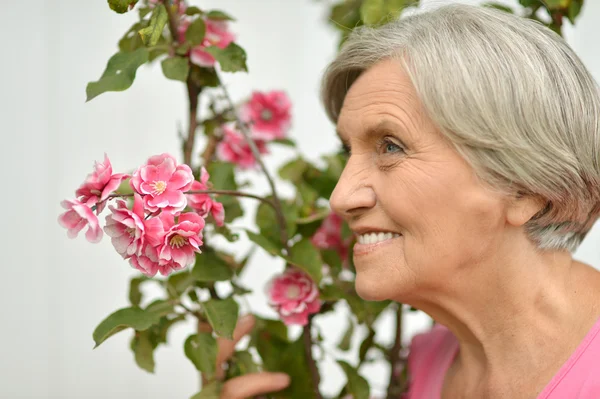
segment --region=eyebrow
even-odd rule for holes
[[[374,125],[368,127],[363,133],[366,137],[371,138],[376,138],[388,134],[392,135],[401,142],[402,145],[405,146],[405,142],[398,134],[394,134],[398,131],[402,131],[400,125],[388,119],[383,119],[378,123]],[[340,130],[336,127],[336,133],[344,145],[348,142],[344,137],[346,135]]]

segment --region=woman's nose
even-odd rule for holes
[[[330,197],[330,204],[333,211],[341,216],[345,218],[356,217],[374,207],[376,203],[376,196],[372,186],[372,175],[370,180],[369,177],[370,173],[366,168],[362,168],[358,165],[349,160],[340,177]]]

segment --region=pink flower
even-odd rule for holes
[[[157,248],[147,244],[143,248],[142,252],[138,255],[135,255],[129,258],[130,265],[144,274],[149,277],[154,277],[158,271],[162,276],[167,276],[171,273],[183,269],[184,267],[172,261],[161,265],[159,262]]]
[[[228,30],[229,29],[227,21],[218,21],[204,18],[206,28],[205,35],[202,43],[192,48],[189,55],[190,59],[192,63],[202,67],[214,67],[216,60],[212,55],[205,51],[206,47],[215,46],[222,49],[226,48],[229,44],[235,40],[235,35]],[[179,28],[179,42],[185,42],[185,34],[192,21],[188,19],[184,19],[180,21]]]
[[[282,91],[273,91],[265,93],[257,92],[253,93],[250,100],[242,107],[242,115],[244,120],[251,123],[255,137],[270,140],[284,137],[289,129],[291,117],[290,111],[291,107],[291,103],[286,94]]]
[[[159,264],[163,267],[174,262],[178,267],[183,268],[191,265],[195,263],[195,252],[201,253],[200,248],[202,244],[202,231],[205,225],[204,219],[196,213],[190,212],[181,214],[178,219],[178,223],[175,224],[174,216],[168,212],[164,212],[159,215],[160,220],[162,221],[165,234],[159,246],[157,247]]]
[[[207,194],[187,194],[188,201],[188,205],[201,216],[205,218],[211,213],[217,225],[221,227],[224,223],[224,209],[222,204],[214,200]],[[191,187],[191,191],[209,190],[208,181],[210,176],[204,167],[201,167],[200,181],[194,181]]]
[[[243,169],[248,169],[256,166],[257,162],[250,148],[243,135],[239,132],[228,126],[223,127],[224,136],[218,145],[216,152],[219,159],[236,164],[238,166]],[[254,140],[260,153],[265,155],[268,151],[265,142],[261,140]]]
[[[95,162],[94,171],[88,175],[85,181],[76,191],[76,195],[81,202],[91,207],[97,204],[96,214],[99,214],[104,208],[106,204],[105,200],[107,199],[109,195],[117,189],[123,180],[129,177],[127,174],[112,174],[112,166],[110,161],[105,153],[103,163]]]
[[[350,240],[344,240],[341,235],[343,220],[340,216],[332,212],[324,219],[320,227],[311,238],[311,242],[318,248],[323,249],[331,249],[336,251],[339,255],[342,262],[345,262],[348,258],[350,244]]]
[[[139,168],[133,175],[130,182],[131,186],[136,192],[144,197],[144,206],[153,213],[160,209],[170,212],[179,212],[185,208],[187,201],[183,192],[189,190],[194,179],[192,172],[189,166],[184,164],[178,165],[175,159],[172,155],[164,153],[164,154],[154,156],[148,159],[147,164]]]
[[[85,226],[89,226],[86,232],[86,239],[94,244],[101,240],[103,233],[97,217],[93,212],[90,207],[78,200],[65,200],[60,203],[67,211],[59,216],[58,220],[61,226],[68,229],[68,238],[76,238],[78,234]]]
[[[275,277],[271,281],[267,286],[267,294],[270,303],[278,312],[286,325],[296,324],[305,326],[308,322],[308,316],[319,311],[321,306],[318,289],[317,287],[307,274],[300,270],[294,269],[287,269],[283,274]]]
[[[161,242],[162,234],[164,233],[161,221],[158,218],[144,219],[144,210],[142,198],[138,194],[134,194],[134,201],[133,210],[127,209],[127,203],[123,200],[117,200],[117,207],[110,205],[111,214],[106,216],[106,225],[104,230],[111,238],[112,243],[118,253],[125,259],[129,258],[134,255],[141,253],[145,242],[149,242],[152,246],[156,246]]]

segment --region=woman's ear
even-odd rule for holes
[[[541,211],[547,206],[547,201],[537,196],[525,194],[521,192],[518,192],[509,205],[507,211],[507,221],[514,226],[521,226],[528,222],[533,217]]]

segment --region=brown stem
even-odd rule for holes
[[[394,344],[389,353],[389,358],[391,366],[391,372],[387,392],[387,399],[395,399],[399,397],[401,388],[404,384],[401,377],[396,375],[396,371],[400,364],[400,354],[402,347],[401,339],[402,337],[402,318],[403,312],[401,303],[399,305],[396,314],[396,334]]]
[[[311,376],[311,381],[313,389],[314,394],[316,399],[322,399],[319,389],[320,377],[316,363],[313,357],[312,350],[312,345],[311,328],[312,322],[310,318],[308,322],[304,327],[303,332],[304,353],[305,353],[306,360]]]
[[[258,200],[267,204],[272,207],[276,210],[274,203],[268,199],[263,197],[248,193],[231,190],[192,190],[184,193],[185,194],[213,194],[252,198]],[[114,198],[120,198],[130,197],[134,196],[133,192],[132,194],[112,194],[107,197],[107,200]]]
[[[172,40],[174,43],[178,43],[178,23],[176,15],[173,14],[172,9],[170,5],[170,1],[168,0],[162,0],[162,2],[166,10],[168,17],[168,21],[169,29],[171,34]]]
[[[199,98],[202,88],[196,85],[191,78],[187,78],[187,88],[189,104],[189,119],[188,134],[183,147],[184,162],[191,167],[192,157],[196,134],[197,126],[197,118]]]
[[[221,138],[213,133],[209,138],[206,146],[204,151],[201,156],[203,163],[201,163],[205,166],[208,166],[216,150],[217,146],[221,139]]]
[[[282,243],[289,256],[288,236],[287,235],[286,221],[282,209],[281,202],[279,198],[272,178],[263,162],[259,151],[254,141],[251,136],[247,126],[241,119],[235,110],[235,106],[226,87],[222,82],[221,78],[219,77],[220,86],[223,91],[226,98],[243,135],[247,142],[257,162],[261,168],[267,179],[273,196],[273,202],[275,206],[276,217],[280,228],[280,235]]]

